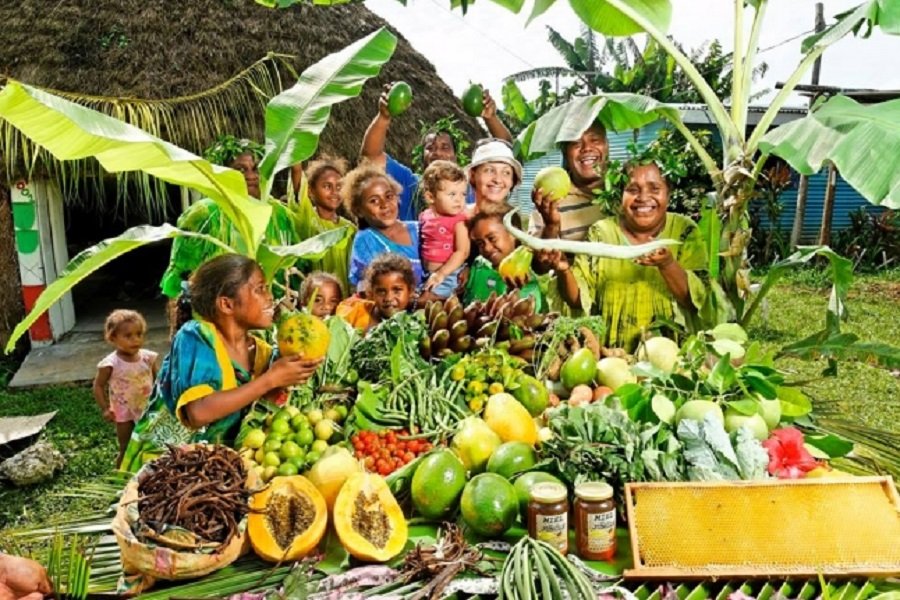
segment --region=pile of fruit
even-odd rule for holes
[[[520,299],[518,289],[500,296],[493,293],[484,302],[476,301],[464,307],[455,295],[443,301],[433,301],[426,304],[424,312],[429,334],[420,341],[420,350],[424,358],[438,360],[446,358],[456,353],[469,353],[488,347],[506,350],[512,356],[520,357],[529,364],[534,358],[534,349],[539,336],[555,318],[554,314],[535,313],[535,300],[531,295]]]
[[[295,475],[312,466],[332,444],[342,441],[339,431],[339,424],[347,417],[347,408],[341,404],[323,411],[315,408],[303,413],[294,406],[286,406],[266,419],[267,424],[263,427],[249,429],[241,440],[241,453],[265,483],[277,475],[284,476]]]
[[[355,456],[368,471],[385,476],[413,461],[419,456],[432,450],[432,444],[426,440],[408,439],[410,433],[403,429],[399,430],[361,431],[353,435],[350,440],[355,452]]]

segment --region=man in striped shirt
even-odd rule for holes
[[[595,122],[592,126],[582,133],[578,140],[563,143],[563,166],[569,174],[573,185],[569,194],[557,202],[546,201],[537,190],[533,191],[532,196],[536,209],[531,214],[529,224],[529,233],[547,239],[558,238],[581,241],[585,240],[590,226],[601,219],[609,216],[603,207],[593,204],[593,190],[603,184],[609,151],[606,130],[602,124]]]

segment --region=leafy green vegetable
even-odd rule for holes
[[[664,424],[635,423],[621,412],[596,403],[581,407],[561,407],[551,412],[549,424],[554,436],[541,446],[546,459],[535,468],[554,471],[569,485],[590,480],[604,480],[614,487],[620,500],[625,483],[636,481],[676,481],[685,479],[679,442],[669,427]]]
[[[362,341],[351,349],[350,361],[356,368],[360,379],[375,382],[391,379],[398,383],[394,376],[422,370],[428,365],[419,352],[419,340],[428,334],[423,314],[401,312],[389,319],[380,323],[370,330]]]
[[[740,428],[735,434],[733,440],[726,432],[722,423],[710,414],[707,414],[702,422],[686,419],[677,424],[677,437],[684,446],[683,454],[686,462],[688,479],[695,481],[714,481],[752,479],[762,479],[766,477],[766,470],[769,460],[768,453],[746,428]]]

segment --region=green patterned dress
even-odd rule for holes
[[[656,238],[679,240],[682,244],[670,248],[675,259],[687,273],[690,296],[695,311],[684,311],[669,290],[658,268],[639,265],[631,260],[592,257],[583,255],[576,256],[573,271],[579,286],[581,303],[585,314],[598,314],[605,318],[607,329],[606,345],[633,351],[639,340],[641,331],[657,319],[666,318],[686,325],[705,301],[707,287],[697,272],[705,270],[707,266],[706,247],[699,230],[692,220],[681,215],[667,213],[665,226]],[[587,241],[623,245],[631,244],[622,230],[617,217],[611,217],[594,223],[588,233]]]
[[[181,284],[204,262],[214,257],[225,253],[224,249],[209,242],[197,238],[179,237],[173,241],[168,268],[164,274],[160,285],[164,294],[171,298],[177,298],[181,292]],[[240,252],[246,252],[244,242],[216,203],[210,199],[204,198],[190,206],[178,219],[177,226],[181,229],[206,234],[219,240]],[[298,234],[294,218],[287,206],[278,200],[270,198],[268,202],[273,209],[263,240],[269,246],[290,245],[298,243],[303,239]]]

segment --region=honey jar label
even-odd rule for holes
[[[536,539],[544,541],[551,545],[561,552],[566,553],[568,546],[568,517],[567,513],[555,515],[535,515],[535,527]]]
[[[587,539],[587,551],[591,553],[602,553],[610,549],[615,544],[616,528],[616,514],[614,510],[600,513],[590,513],[586,515],[585,514],[588,534]]]

